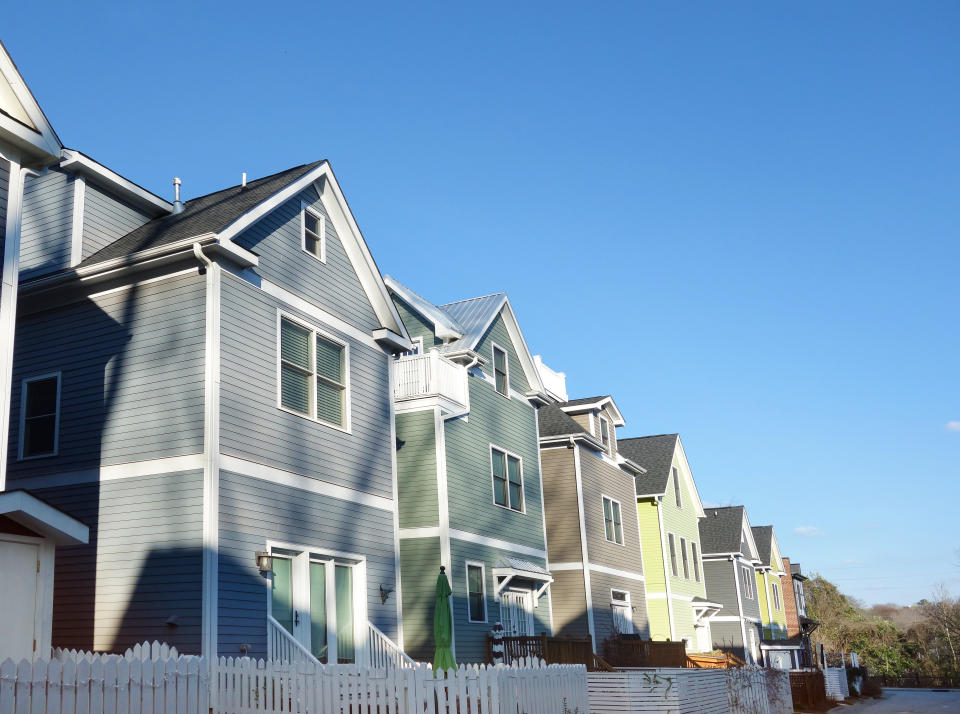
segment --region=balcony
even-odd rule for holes
[[[466,368],[448,359],[434,349],[427,353],[400,357],[393,362],[394,398],[398,411],[407,411],[434,406],[439,406],[449,413],[458,414],[467,412],[469,408],[468,376]]]

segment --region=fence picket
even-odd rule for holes
[[[90,678],[89,682],[90,696],[90,714],[104,714],[104,710],[103,701],[104,697],[103,682],[103,658],[95,657],[92,662],[90,668]]]
[[[74,659],[64,659],[61,677],[61,714],[75,714],[76,709],[77,691],[77,665]]]
[[[119,658],[116,664],[117,668],[117,707],[116,714],[130,714],[130,696],[131,674],[131,662],[123,658]]]
[[[45,660],[39,659],[33,662],[31,682],[31,691],[30,710],[31,714],[44,714],[46,707],[46,686],[47,666]]]
[[[45,686],[46,692],[46,714],[60,714],[61,708],[61,687],[62,663],[55,659],[51,659],[47,666],[47,674]]]
[[[153,697],[152,709],[154,714],[165,714],[164,703],[164,661],[156,659],[144,663],[152,669],[152,699]]]
[[[104,714],[116,714],[117,706],[117,680],[116,661],[112,657],[105,660],[103,667],[103,684],[102,697],[103,705],[102,707]]]
[[[85,657],[81,657],[77,666],[76,695],[76,714],[90,714],[90,663]]]

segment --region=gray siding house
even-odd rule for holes
[[[761,565],[757,546],[744,506],[708,508],[699,526],[705,582],[708,600],[722,605],[717,615],[711,619],[711,629],[714,647],[729,652],[752,664],[762,662],[760,647],[762,632],[760,597],[757,590],[756,568]]]
[[[115,652],[145,639],[163,639],[184,652],[265,657],[283,652],[330,662],[367,661],[371,638],[388,647],[401,638],[395,459],[390,366],[394,352],[410,348],[406,332],[327,161],[319,161],[172,206],[160,215],[98,177],[88,168],[82,199],[56,202],[55,213],[82,200],[84,214],[67,222],[82,235],[68,262],[52,248],[21,281],[10,418],[6,488],[24,488],[90,527],[90,543],[58,550],[53,632],[54,645]],[[49,173],[51,190],[76,190],[77,180],[58,176],[94,163],[72,151]],[[49,409],[53,438],[33,449],[30,428]],[[56,397],[45,401],[36,381]]]

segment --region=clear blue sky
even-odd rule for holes
[[[329,157],[380,267],[438,303],[501,290],[508,291],[532,350],[567,375],[571,396],[613,393],[628,422],[620,436],[680,431],[705,502],[745,504],[754,525],[774,523],[784,552],[867,602],[918,600],[943,581],[960,594],[957,528],[960,426],[958,395],[958,196],[960,192],[960,4],[868,1],[792,3],[484,4],[473,10],[457,4],[243,3],[15,3],[5,8],[1,36],[64,141],[166,197],[177,174],[188,198],[311,160]]]

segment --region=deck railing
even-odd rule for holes
[[[466,368],[451,361],[434,349],[427,353],[402,357],[393,362],[394,378],[394,400],[400,401],[430,397],[440,397],[445,398],[465,408],[469,403]]]
[[[416,667],[415,661],[402,651],[399,646],[395,643],[373,624],[368,622],[370,666],[374,668],[383,668],[390,669],[395,668]]]
[[[627,636],[620,636],[607,639],[604,644],[604,658],[615,667],[688,667],[688,660],[684,641],[676,642],[651,641]]]
[[[268,614],[267,621],[268,659],[272,661],[294,663],[305,662],[318,665],[320,661],[277,621]]]

